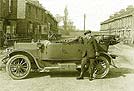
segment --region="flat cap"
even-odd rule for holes
[[[85,32],[84,35],[91,33],[91,30],[89,30]]]

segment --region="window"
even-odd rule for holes
[[[44,14],[42,10],[41,13],[42,11],[41,16],[41,20],[43,20]]]
[[[30,18],[31,12],[31,6],[29,4],[28,9],[28,15]]]
[[[9,12],[11,12],[11,6],[12,0],[9,0]]]
[[[0,21],[0,31],[4,30],[3,29],[3,23],[4,22]]]
[[[38,16],[38,9],[36,8],[35,7],[36,11],[35,17],[37,20]]]
[[[3,0],[3,3],[6,3],[6,0]]]

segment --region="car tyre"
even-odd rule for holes
[[[108,73],[110,68],[109,61],[107,60],[108,59],[103,56],[98,56],[100,57],[96,58],[95,64],[95,68],[93,76],[95,78],[99,78],[97,79],[104,78]]]
[[[10,77],[13,79],[17,80],[25,78],[28,76],[31,70],[31,63],[28,57],[24,55],[15,55],[11,57],[8,61],[6,65],[6,70]]]

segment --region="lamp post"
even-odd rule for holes
[[[84,14],[84,33],[85,31],[85,24],[86,14]]]

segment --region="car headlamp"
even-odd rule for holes
[[[4,52],[8,53],[14,50],[11,48],[6,48]]]

